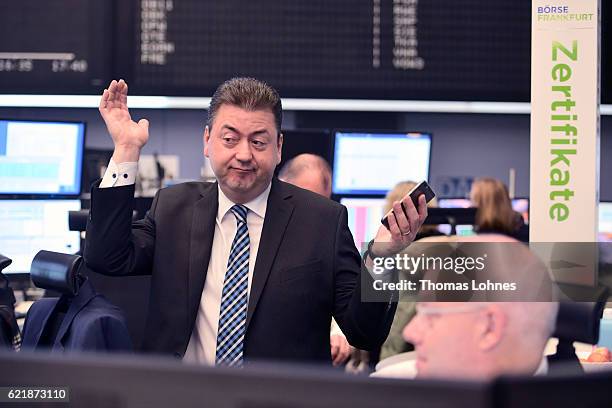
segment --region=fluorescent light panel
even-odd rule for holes
[[[391,100],[328,99],[282,98],[284,110],[307,111],[363,111],[396,112],[460,113],[522,114],[530,114],[530,104],[514,102],[479,102],[445,101]],[[100,95],[39,95],[5,94],[0,96],[0,107],[86,108],[98,108]],[[151,109],[207,109],[210,103],[211,97],[176,97],[154,96],[129,96],[129,104],[130,108]],[[600,115],[612,115],[612,105],[600,105]]]

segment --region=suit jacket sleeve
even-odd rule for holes
[[[144,275],[151,274],[155,241],[155,214],[159,193],[155,196],[151,208],[143,219],[132,223],[133,200],[135,185],[107,188],[99,188],[95,185],[92,189],[90,214],[87,227],[84,257],[86,265],[97,273],[116,276],[131,275]]]
[[[371,350],[380,347],[387,337],[392,323],[397,303],[390,298],[382,302],[362,301],[362,294],[367,297],[372,288],[372,278],[363,264],[358,252],[355,247],[353,238],[348,227],[348,218],[346,208],[342,206],[336,234],[336,276],[334,316],[350,344],[360,349]],[[379,299],[381,294],[377,294]]]

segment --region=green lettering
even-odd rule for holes
[[[552,78],[561,82],[565,82],[571,78],[571,76],[572,72],[570,67],[566,64],[556,64],[552,69]]]
[[[575,61],[577,60],[578,44],[576,40],[572,40],[572,51],[570,52],[567,48],[557,41],[553,41],[552,56],[553,61],[557,61],[557,51],[560,51],[567,56],[570,60]]]
[[[550,174],[550,184],[554,186],[562,186],[567,185],[570,179],[570,173],[567,171],[563,171],[559,169],[555,168],[552,168]]]
[[[564,221],[568,218],[569,214],[569,210],[567,206],[565,204],[561,203],[556,203],[551,206],[549,211],[549,215],[552,220],[563,221]]]
[[[561,161],[562,161],[568,166],[570,166],[570,162],[566,155],[575,155],[576,153],[576,149],[551,149],[551,154],[555,156],[556,156],[550,163],[551,167],[554,166]]]

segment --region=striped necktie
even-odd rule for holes
[[[217,336],[216,359],[216,365],[241,366],[243,361],[243,344],[247,312],[248,294],[249,251],[250,243],[246,220],[248,210],[245,206],[236,204],[230,210],[235,215],[237,222],[237,230],[231,247],[222,294]]]

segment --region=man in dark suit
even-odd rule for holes
[[[114,80],[102,95],[100,111],[115,145],[113,157],[100,185],[92,189],[91,217],[88,225],[85,259],[89,267],[98,272],[113,275],[152,274],[151,297],[143,347],[148,351],[171,354],[189,361],[213,364],[240,365],[246,360],[267,359],[330,362],[329,327],[333,315],[352,345],[367,350],[381,345],[388,332],[395,308],[394,302],[361,302],[362,293],[372,289],[370,285],[361,286],[361,260],[347,225],[347,212],[345,207],[312,193],[272,178],[274,169],[280,161],[283,138],[280,132],[282,116],[281,100],[276,91],[262,82],[248,78],[234,78],[221,85],[212,97],[207,126],[204,133],[204,155],[209,158],[217,183],[187,183],[160,190],[144,220],[131,225],[131,205],[134,191],[133,182],[140,151],[148,139],[148,121],[133,122],[127,108],[127,83]],[[426,217],[425,200],[421,196],[418,212],[409,198],[395,205],[389,231],[382,226],[371,249],[378,256],[393,255],[409,245]],[[365,265],[372,267],[371,255],[366,255]]]

